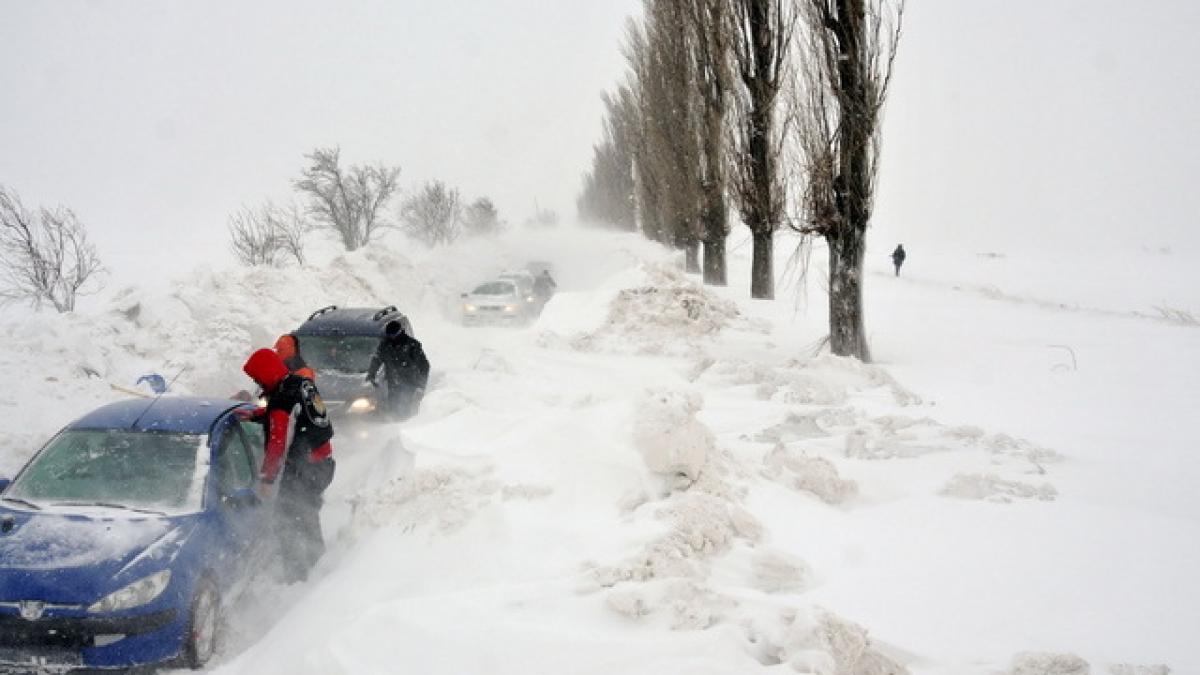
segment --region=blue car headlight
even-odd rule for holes
[[[166,589],[171,577],[171,570],[164,570],[140,579],[110,594],[88,607],[88,613],[99,613],[110,612],[134,608],[147,604],[157,598]]]

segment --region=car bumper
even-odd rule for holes
[[[463,321],[466,323],[505,323],[518,322],[526,318],[527,312],[523,311],[505,311],[501,308],[481,308],[473,312],[463,312]]]
[[[0,672],[28,672],[63,673],[93,670],[118,669],[167,662],[177,657],[182,648],[186,631],[186,613],[170,609],[140,614],[117,616],[46,616],[33,621],[8,613],[0,615]]]

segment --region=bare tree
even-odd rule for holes
[[[835,354],[869,360],[862,301],[862,278],[866,230],[870,221],[880,144],[879,125],[901,32],[904,0],[799,0],[801,26],[798,97],[794,109],[796,138],[802,158],[805,187],[801,197],[803,217],[799,229],[803,234],[825,238],[829,253],[829,301],[830,347]]]
[[[463,224],[463,210],[458,190],[447,186],[444,182],[436,180],[426,184],[416,193],[404,201],[401,211],[401,218],[404,230],[412,237],[430,246],[452,243],[461,235]]]
[[[239,261],[248,266],[275,266],[279,260],[279,249],[273,223],[263,215],[261,208],[243,207],[240,211],[230,216],[228,225],[231,250]]]
[[[89,242],[85,229],[71,210],[61,206],[50,209],[39,207],[35,213],[27,210],[16,193],[0,184],[0,265],[0,298],[6,301],[29,300],[36,308],[47,302],[60,313],[74,310],[78,295],[94,290],[99,276],[103,269],[93,245]]]
[[[504,224],[501,220],[498,211],[490,198],[480,197],[464,209],[462,217],[462,224],[464,233],[470,235],[484,235],[497,233],[504,229]]]
[[[726,180],[725,120],[732,79],[729,60],[732,34],[730,0],[688,0],[688,22],[691,28],[696,81],[701,111],[700,215],[702,224],[702,241],[704,250],[703,275],[705,284],[727,285],[726,258],[726,239],[729,233],[728,209],[726,202]]]
[[[302,178],[294,182],[295,189],[307,197],[307,210],[316,222],[336,232],[347,250],[352,251],[368,244],[381,228],[387,227],[388,223],[382,219],[384,208],[396,191],[400,169],[379,164],[370,166],[358,165],[343,169],[340,165],[340,148],[319,148],[306,156],[312,164],[302,171]]]
[[[732,62],[741,86],[734,88],[732,122],[729,127],[731,158],[731,190],[744,222],[753,234],[753,255],[751,277],[751,297],[763,299],[774,299],[773,241],[775,233],[784,219],[786,188],[781,163],[784,145],[784,127],[777,123],[777,98],[786,79],[786,67],[795,20],[794,0],[732,0]]]
[[[261,265],[274,266],[280,264],[285,256],[290,256],[300,265],[305,265],[304,238],[312,227],[295,205],[285,208],[279,207],[268,201],[258,207],[245,207],[230,217],[229,224],[231,250],[239,260],[245,264],[254,266]]]

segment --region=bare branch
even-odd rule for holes
[[[24,207],[18,195],[0,185],[0,299],[7,301],[28,300],[37,308],[47,302],[59,312],[73,311],[78,296],[97,288],[97,282],[103,267],[82,225],[71,210],[60,206],[50,210],[42,206],[33,214]]]

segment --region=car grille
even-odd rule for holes
[[[125,618],[90,617],[70,618],[44,618],[36,620],[27,620],[17,616],[0,616],[0,648],[59,648],[76,649],[93,646],[96,635],[124,635],[150,632],[164,627],[173,621],[176,614],[175,609],[150,614]]]

